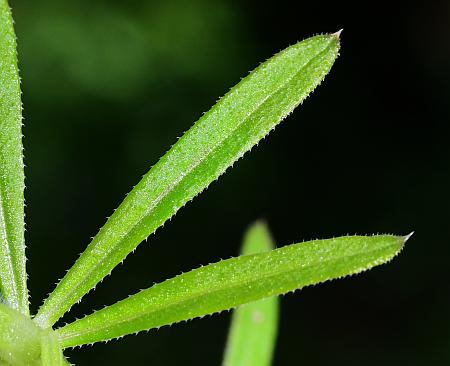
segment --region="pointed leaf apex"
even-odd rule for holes
[[[332,33],[332,36],[334,36],[339,39],[341,34],[343,30],[344,29],[339,29],[341,30],[336,31],[338,32]]]
[[[413,231],[407,235],[403,236],[403,242],[406,243],[415,232],[416,231]]]

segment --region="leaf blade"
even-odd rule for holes
[[[237,257],[199,268],[163,282],[63,327],[57,331],[63,348],[106,340],[141,331],[225,310],[249,302],[272,296],[286,293],[310,285],[352,274],[359,273],[390,260],[400,252],[407,238],[388,235],[368,236],[352,236],[294,244],[265,253]]]
[[[308,39],[284,50],[261,65],[231,90],[182,137],[144,177],[121,204],[42,306],[35,319],[42,327],[49,327],[99,282],[137,246],[188,202],[202,191],[246,152],[254,146],[300,103],[322,80],[329,71],[338,54],[339,40],[337,35],[320,35]]]
[[[230,328],[223,362],[223,366],[269,366],[271,365],[277,332],[279,312],[279,301],[278,297],[271,297],[242,305],[233,311],[232,319]],[[259,221],[252,225],[248,230],[245,236],[241,255],[247,255],[270,251],[275,247],[266,223]]]
[[[4,298],[9,305],[25,315],[29,315],[25,251],[24,228],[24,170],[22,146],[22,110],[20,84],[17,62],[16,47],[16,39],[13,27],[13,21],[10,9],[6,0],[0,0],[0,52],[1,56],[0,65],[0,183],[0,287]]]

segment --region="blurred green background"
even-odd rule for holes
[[[194,121],[247,72],[282,48],[314,34],[344,28],[341,55],[327,80],[301,107],[233,169],[159,230],[63,319],[64,323],[188,269],[236,255],[245,229],[255,218],[267,218],[279,246],[310,239],[357,233],[416,233],[403,253],[394,262],[363,275],[310,288],[283,297],[280,331],[274,365],[448,365],[450,361],[450,287],[449,283],[450,231],[450,125],[450,3],[446,1],[351,2],[231,1],[207,0],[191,1],[11,0],[17,29],[24,104],[25,130],[28,268],[33,312],[127,193],[140,178]],[[68,353],[78,365],[220,365],[230,314],[225,313]]]

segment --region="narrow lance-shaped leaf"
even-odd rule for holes
[[[231,90],[181,138],[143,178],[114,213],[42,306],[35,319],[44,327],[51,326],[74,304],[100,281],[138,245],[173,215],[179,209],[221,175],[229,167],[263,138],[284,118],[293,111],[323,79],[333,65],[339,49],[339,34],[315,36],[290,47],[279,53],[260,66]]]
[[[279,312],[279,301],[278,297],[271,297],[243,305],[234,310],[226,348],[224,357],[223,366],[270,366],[272,361],[276,338]],[[262,222],[257,222],[250,227],[245,236],[241,254],[246,255],[269,251],[274,248],[274,244],[266,224]]]
[[[390,260],[401,250],[407,237],[382,235],[373,237],[353,236],[324,240],[317,240],[288,246],[265,253],[242,256],[206,266],[181,275],[150,288],[65,326],[56,331],[60,337],[63,348],[112,339],[117,337],[190,319],[225,310],[249,302],[299,289],[305,286],[348,275],[358,273]]]
[[[20,83],[18,72],[16,49],[16,41],[10,9],[6,0],[0,0],[0,288],[4,299],[8,305],[26,315],[29,315],[28,304],[28,296],[26,282],[24,231],[24,170],[22,144],[22,113]]]

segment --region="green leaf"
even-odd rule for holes
[[[58,337],[52,329],[48,329],[43,331],[43,335],[41,335],[41,358],[42,366],[59,366],[63,365],[63,361],[64,359]]]
[[[26,315],[29,315],[27,285],[24,233],[24,170],[22,146],[22,112],[20,82],[18,71],[16,51],[16,41],[10,9],[6,0],[0,0],[0,289],[6,303]]]
[[[276,338],[279,312],[279,300],[276,296],[243,305],[234,310],[224,358],[223,366],[270,366],[272,361]],[[245,236],[242,252],[243,255],[247,255],[262,252],[270,251],[274,246],[271,236],[266,224],[262,222],[257,222],[249,228]]]
[[[275,126],[298,106],[323,79],[332,66],[338,54],[339,44],[338,34],[315,36],[290,47],[279,53],[260,66],[231,90],[180,139],[143,178],[114,213],[42,306],[35,319],[43,327],[51,326],[78,301],[145,239],[206,187],[271,131]]]
[[[139,331],[155,328],[225,310],[256,300],[293,291],[302,287],[361,272],[391,260],[402,248],[407,237],[381,235],[371,237],[353,236],[324,240],[317,240],[288,246],[265,253],[242,256],[206,266],[181,275],[150,288],[65,326],[56,331],[60,337],[63,348],[112,339]]]

